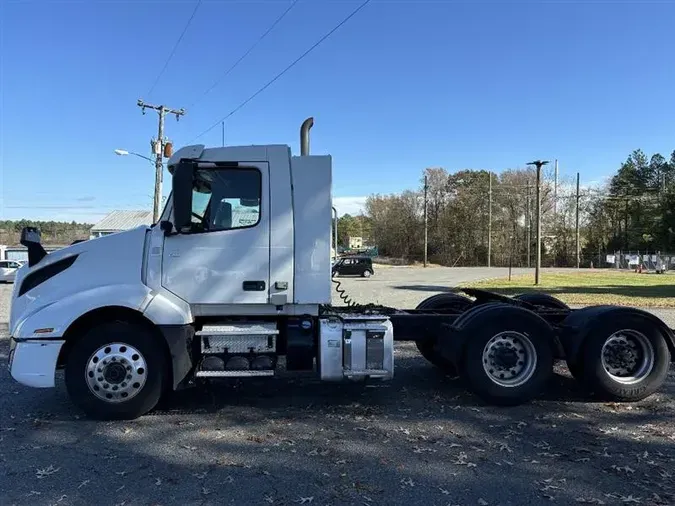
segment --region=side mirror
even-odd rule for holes
[[[187,160],[181,160],[175,167],[172,178],[173,218],[175,228],[178,233],[188,232],[191,230],[192,212],[192,198],[194,171],[195,164],[191,161]]]
[[[28,265],[31,267],[43,259],[47,254],[41,243],[41,234],[38,228],[32,227],[25,227],[22,229],[20,243],[28,249]]]

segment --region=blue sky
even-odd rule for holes
[[[334,155],[334,194],[343,211],[353,211],[366,194],[396,192],[417,186],[423,167],[507,169],[536,158],[558,158],[564,176],[580,171],[583,182],[597,181],[612,173],[634,148],[668,155],[675,147],[675,71],[673,66],[675,2],[529,1],[412,1],[372,0],[362,11],[291,70],[227,121],[226,144],[288,143],[298,152],[298,128],[305,116],[315,116],[311,151]],[[164,1],[126,0],[17,1],[0,1],[1,73],[0,126],[3,218],[45,218],[95,221],[112,208],[150,209],[154,175],[151,165],[140,158],[115,156],[113,149],[122,148],[149,155],[149,139],[156,134],[156,114],[141,115],[136,99],[188,110],[180,122],[168,118],[166,132],[177,147],[187,143],[254,93],[359,5],[361,0],[301,0],[267,38],[224,80],[208,94],[203,93],[230,67],[290,4],[291,0],[203,1],[153,94],[147,95],[192,12],[197,0]],[[198,140],[207,144],[221,145],[220,126]]]

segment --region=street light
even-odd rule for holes
[[[535,278],[535,285],[539,285],[540,278],[541,258],[541,167],[549,163],[549,161],[537,160],[526,164],[529,165],[536,166],[536,255]]]
[[[156,162],[150,158],[140,154],[134,152],[130,152],[126,150],[120,149],[116,149],[115,148],[114,153],[119,156],[124,156],[133,155],[144,159],[154,164]]]
[[[162,203],[161,190],[161,171],[164,165],[164,162],[162,162],[160,156],[155,160],[141,154],[121,149],[115,149],[114,153],[119,156],[124,156],[133,155],[146,160],[156,166],[155,189],[153,209],[153,223],[157,222],[159,218],[161,203]]]

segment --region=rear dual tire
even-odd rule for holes
[[[464,341],[463,351],[458,358],[461,370],[457,370],[455,364],[441,355],[439,348],[443,345],[438,336],[429,336],[415,343],[423,357],[449,375],[455,376],[459,374],[470,390],[489,403],[497,405],[517,405],[528,401],[542,393],[553,372],[553,332],[549,325],[535,314],[527,309],[499,303],[483,305],[471,309],[472,300],[457,294],[439,294],[427,299],[418,305],[416,309],[453,309],[462,314],[455,323],[458,338]]]
[[[604,320],[589,333],[576,357],[568,363],[568,367],[574,378],[598,399],[622,402],[633,402],[642,400],[656,392],[665,383],[670,363],[670,354],[665,337],[661,331],[654,323],[642,316],[632,313],[628,313],[621,315],[615,315],[610,319]]]
[[[441,293],[428,298],[421,302],[415,309],[442,310],[454,310],[462,312],[468,309],[472,304],[472,300],[462,295],[451,293]],[[426,338],[416,341],[416,345],[419,352],[425,359],[451,377],[457,377],[458,373],[457,369],[453,363],[441,356],[439,352],[436,348],[438,340],[438,336],[427,336]]]
[[[462,331],[467,336],[462,363],[462,377],[470,390],[490,404],[506,406],[518,405],[529,401],[538,396],[543,392],[553,373],[553,352],[551,331],[547,324],[531,313],[509,307],[509,314],[499,315],[499,307],[494,307],[495,311],[487,311],[485,315],[470,322]]]

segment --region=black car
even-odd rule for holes
[[[332,276],[341,275],[356,275],[364,277],[369,277],[374,274],[374,271],[371,258],[366,256],[349,256],[340,258],[332,267]]]

